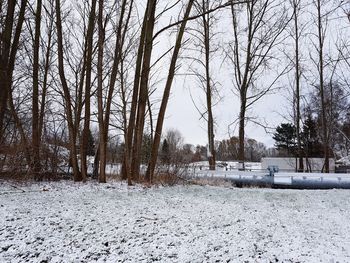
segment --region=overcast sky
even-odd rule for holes
[[[165,129],[174,128],[178,129],[184,137],[186,143],[207,145],[207,139],[206,122],[200,118],[200,114],[196,109],[190,95],[191,94],[197,106],[201,109],[205,102],[205,95],[192,77],[177,76],[172,87],[172,94],[167,111],[165,125]],[[227,64],[223,63],[223,51],[221,50],[215,54],[211,65],[212,69],[211,72],[214,79],[220,83],[219,87],[220,101],[213,110],[216,123],[215,130],[215,140],[227,139],[231,136],[238,136],[238,127],[233,125],[229,126],[237,117],[239,112],[239,101],[237,96],[233,92],[232,77],[233,71]],[[266,123],[270,127],[274,128],[282,122],[290,121],[291,104],[290,100],[292,96],[290,92],[291,83],[292,75],[283,78],[277,85],[285,88],[268,95],[256,103],[254,107],[250,110],[249,115],[257,118],[256,121]],[[310,54],[312,47],[310,40],[311,35],[306,34],[303,40],[302,46],[303,66],[305,70],[303,89],[309,89],[310,83],[312,67],[316,67],[310,61]],[[268,134],[263,127],[249,122],[246,127],[246,137],[253,138],[265,144],[269,147],[273,147],[274,141],[272,138],[272,128]],[[221,18],[215,30],[222,32],[217,37],[218,42],[227,42],[231,37],[230,31],[231,27],[230,12],[225,11],[220,14]],[[156,54],[161,54],[166,50],[174,43],[173,36],[169,36],[169,33],[164,33],[158,41],[155,50]],[[347,26],[347,20],[345,16],[344,18],[329,22],[332,33],[339,31],[334,28],[343,28]],[[159,64],[157,70],[166,73],[168,68],[169,59],[170,55]],[[180,60],[181,67],[178,73],[182,75],[186,73],[189,69],[189,63],[185,60]],[[312,23],[310,13],[314,7],[310,5],[304,18],[304,23]],[[171,14],[166,14],[163,21],[161,21],[156,25],[159,28],[167,24]],[[329,47],[334,47],[336,41],[334,37],[329,36],[326,41]],[[269,81],[268,73],[260,79],[262,86],[265,81]],[[157,85],[160,92],[162,91],[165,85],[161,82]],[[285,46],[278,47],[286,52],[288,51]],[[190,22],[188,26],[194,26],[195,22]],[[283,66],[279,64],[273,69]],[[313,29],[315,32],[315,25],[312,25]],[[155,55],[153,60],[158,59]],[[308,92],[304,90],[304,95]],[[187,34],[186,39],[190,36]]]
[[[189,93],[189,88],[184,86],[183,82],[177,81],[173,88],[172,98],[169,105],[167,117],[165,124],[165,128],[177,128],[183,135],[187,143],[207,145],[207,137],[206,124],[204,120],[200,120],[200,116],[191,99]],[[231,136],[238,134],[238,130],[234,131],[234,126],[229,126],[237,116],[239,104],[238,100],[232,92],[227,92],[220,104],[214,108],[214,114],[216,122],[215,136],[216,140],[228,139]],[[283,107],[289,102],[282,96],[278,95],[269,95],[256,104],[253,108],[253,112],[254,116],[259,116],[262,121],[265,118],[269,126],[274,127],[285,120],[282,115],[287,114],[287,110]],[[267,146],[272,147],[274,143],[271,134],[267,134],[264,128],[251,123],[246,126],[246,137],[253,138],[266,144]],[[199,92],[192,92],[196,94],[203,95]],[[230,78],[227,76],[222,76],[224,78]]]

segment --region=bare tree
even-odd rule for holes
[[[200,112],[201,116],[207,123],[208,147],[208,158],[210,170],[215,170],[216,159],[214,138],[215,136],[214,132],[213,99],[214,95],[217,91],[216,88],[216,84],[212,77],[211,66],[214,55],[218,48],[213,47],[213,40],[218,36],[218,32],[215,32],[213,28],[218,19],[211,13],[207,13],[213,6],[214,2],[207,0],[202,0],[196,2],[196,8],[199,13],[203,14],[201,18],[197,20],[199,28],[191,29],[195,32],[191,36],[196,40],[194,45],[200,49],[200,57],[196,58],[192,55],[189,59],[197,63],[201,69],[195,68],[192,63],[190,67],[194,75],[198,78],[199,84],[205,93],[206,99],[206,105],[202,113],[197,105],[196,107]]]
[[[155,166],[156,166],[162,131],[167,105],[169,98],[173,80],[175,75],[177,60],[178,60],[179,52],[182,46],[182,39],[185,32],[186,24],[188,21],[193,20],[198,18],[202,18],[206,15],[231,5],[240,3],[239,1],[233,3],[230,1],[224,4],[219,4],[219,5],[209,9],[204,12],[200,12],[198,15],[190,16],[191,9],[194,2],[189,0],[186,7],[185,13],[183,19],[173,23],[165,27],[159,31],[155,34],[154,38],[167,29],[180,24],[180,27],[178,31],[176,40],[170,65],[166,83],[160,108],[158,115],[157,122],[154,139],[152,146],[152,152],[149,164],[148,165],[146,174],[146,178],[148,182],[152,182],[154,174]]]
[[[6,112],[9,95],[12,91],[11,90],[13,79],[13,75],[15,64],[16,55],[18,50],[19,42],[22,30],[23,23],[25,18],[25,12],[27,4],[27,0],[22,0],[20,6],[19,13],[17,19],[17,24],[15,24],[15,19],[16,1],[8,1],[6,15],[0,38],[0,47],[1,51],[0,60],[0,87],[1,85],[0,94],[0,143],[3,139],[3,129],[5,113]],[[14,26],[15,28],[14,33],[13,30]]]
[[[71,156],[71,160],[73,169],[74,181],[81,181],[82,179],[81,174],[79,168],[77,156],[77,135],[76,126],[74,120],[74,116],[72,108],[72,101],[70,91],[65,74],[64,63],[64,53],[63,38],[62,29],[61,8],[61,4],[60,0],[56,0],[56,18],[57,38],[57,42],[58,48],[57,46],[58,56],[58,65],[59,75],[63,91],[64,96],[65,110],[68,126],[69,136],[69,145]]]
[[[255,0],[237,5],[231,5],[232,22],[234,39],[229,46],[229,52],[227,52],[227,57],[232,64],[234,69],[234,87],[240,100],[240,110],[238,119],[239,133],[239,160],[242,164],[244,170],[244,157],[245,127],[248,120],[247,111],[254,104],[273,89],[280,77],[286,73],[287,69],[284,69],[276,73],[276,77],[268,84],[257,83],[260,76],[269,69],[269,65],[277,62],[272,60],[274,56],[273,51],[283,38],[282,35],[290,19],[282,1],[276,0]]]
[[[35,34],[33,48],[34,53],[33,60],[33,84],[32,107],[32,137],[33,159],[33,172],[37,177],[40,170],[40,126],[39,103],[39,65],[40,57],[39,59],[40,43],[41,29],[42,1],[38,0],[36,9],[35,18]]]
[[[132,154],[132,161],[131,173],[135,179],[139,179],[140,170],[142,137],[143,137],[145,118],[145,111],[148,98],[148,86],[150,71],[150,66],[153,47],[153,34],[155,22],[155,16],[157,1],[153,0],[149,0],[147,6],[146,11],[146,15],[144,19],[146,18],[144,35],[143,52],[137,55],[142,56],[142,67],[141,74],[135,71],[135,75],[140,76],[139,87],[133,87],[139,89],[138,95],[137,112],[133,139]]]
[[[135,114],[137,112],[130,112],[131,97],[133,92],[132,87],[134,86],[133,79],[133,73],[135,69],[134,65],[135,61],[136,54],[134,52],[137,46],[135,42],[136,37],[138,32],[134,26],[136,32],[128,36],[127,42],[124,46],[125,48],[122,53],[120,64],[119,77],[119,83],[120,87],[117,92],[120,100],[120,102],[113,102],[115,103],[119,113],[119,129],[123,132],[124,142],[124,146],[123,148],[124,152],[122,164],[122,172],[121,172],[123,180],[128,180],[128,184],[131,185],[132,183],[131,179],[129,158],[130,158],[130,150],[128,135],[128,117]]]
[[[55,11],[54,4],[54,0],[49,0],[44,6],[46,17],[47,22],[46,23],[46,30],[47,42],[43,41],[42,47],[44,54],[44,60],[42,63],[43,67],[42,78],[42,89],[40,105],[39,124],[39,139],[41,139],[44,127],[44,121],[48,90],[50,84],[49,77],[52,61],[53,52],[52,51],[53,45],[54,17]]]
[[[304,168],[303,155],[303,151],[301,143],[301,134],[300,136],[301,128],[300,126],[301,122],[301,107],[300,109],[301,93],[300,89],[301,81],[300,55],[300,41],[301,35],[299,23],[299,15],[301,7],[301,0],[292,0],[293,15],[294,27],[294,33],[293,37],[295,42],[294,43],[295,56],[294,60],[295,72],[295,111],[296,112],[295,117],[297,144],[298,149],[297,149],[299,160],[299,172],[303,172]]]
[[[99,3],[99,31],[98,54],[98,118],[100,135],[99,142],[100,171],[99,176],[99,182],[106,182],[106,173],[105,175],[108,133],[110,122],[111,108],[119,69],[123,54],[122,53],[126,35],[128,28],[132,10],[133,8],[133,1],[130,2],[123,0],[120,7],[120,12],[118,22],[116,26],[116,37],[115,50],[113,56],[113,60],[106,98],[106,102],[104,105],[103,103],[103,48],[105,36],[103,18],[103,8],[103,3]]]
[[[205,15],[204,13],[209,9],[209,1],[202,0],[202,11],[203,15],[202,17],[203,29],[204,33],[203,36],[205,60],[205,71],[206,93],[207,109],[208,121],[207,119],[208,127],[208,145],[209,151],[208,157],[210,170],[215,170],[216,156],[215,152],[214,139],[214,122],[212,104],[212,94],[213,92],[212,81],[210,73],[210,65],[211,45],[210,41],[211,39],[210,34],[211,18],[209,13]]]
[[[83,130],[80,149],[81,165],[82,179],[85,181],[87,177],[87,158],[86,160],[88,142],[90,131],[90,117],[91,99],[90,101],[91,95],[92,70],[93,48],[93,42],[95,19],[96,6],[97,0],[92,0],[87,31],[86,34],[86,71],[85,94],[85,114]]]
[[[153,177],[156,164],[158,157],[158,151],[160,144],[161,137],[164,119],[167,105],[169,98],[173,80],[174,79],[177,61],[181,46],[182,46],[182,39],[185,32],[186,24],[192,8],[194,2],[193,0],[189,0],[185,12],[184,17],[177,35],[176,41],[170,65],[167,79],[160,108],[158,115],[157,121],[157,125],[156,127],[154,140],[152,146],[152,151],[146,174],[146,178],[148,182],[152,182]]]
[[[140,76],[141,76],[142,65],[144,49],[144,44],[146,32],[147,18],[150,3],[148,3],[146,7],[141,30],[136,60],[135,72],[134,77],[133,88],[131,106],[130,114],[126,132],[125,139],[124,159],[122,171],[123,173],[122,177],[125,179],[130,178],[132,173],[132,167],[131,167],[133,140],[135,130],[138,99],[139,95]]]
[[[104,0],[99,0],[98,11],[98,59],[97,68],[98,84],[97,89],[98,111],[98,119],[100,135],[99,136],[99,150],[100,162],[100,170],[98,180],[102,183],[106,182],[105,168],[106,164],[103,162],[106,160],[104,155],[101,159],[101,151],[103,156],[106,151],[106,146],[103,142],[108,140],[105,137],[104,127],[103,114],[103,63],[104,43],[105,33],[103,20]]]
[[[14,123],[13,127],[6,130],[5,138],[6,144],[9,142],[8,137],[10,133],[16,136],[12,138],[19,138],[21,147],[17,147],[16,155],[21,155],[25,157],[27,167],[23,169],[22,173],[29,168],[35,179],[40,179],[39,174],[41,171],[40,153],[42,130],[44,126],[45,102],[47,87],[47,78],[50,65],[51,52],[52,27],[53,23],[52,16],[54,9],[50,0],[44,6],[41,1],[36,1],[36,9],[33,3],[28,3],[27,14],[24,18],[22,31],[23,39],[27,39],[30,41],[20,41],[18,51],[15,57],[15,63],[16,67],[13,68],[13,77],[11,77],[11,86],[8,93],[7,110],[8,108],[7,120]],[[41,60],[40,52],[46,52],[45,57]],[[42,32],[45,28],[48,34],[43,36]],[[40,21],[45,18],[46,26]],[[16,144],[16,139],[9,143]],[[27,112],[32,112],[31,117]],[[45,13],[41,12],[44,7]],[[17,18],[22,14],[19,12]],[[43,80],[39,78],[43,75]],[[40,86],[42,88],[40,95]],[[41,94],[41,102],[39,99]]]
[[[325,29],[322,22],[322,13],[321,0],[316,0],[317,14],[318,43],[319,65],[318,69],[319,75],[319,84],[321,104],[321,109],[322,129],[324,148],[324,158],[325,156],[324,171],[329,174],[329,144],[327,130],[326,125],[326,107],[325,103],[324,84],[324,58],[323,54],[324,50],[325,32]]]
[[[321,109],[322,139],[323,143],[324,159],[324,167],[323,171],[329,174],[329,160],[330,156],[329,149],[329,135],[327,127],[327,118],[326,114],[327,110],[326,108],[325,85],[325,42],[327,34],[327,30],[328,20],[329,16],[324,14],[323,8],[324,4],[324,0],[313,0],[313,3],[317,11],[315,18],[315,23],[317,27],[317,32],[315,35],[316,41],[313,43],[316,50],[317,55],[317,59],[313,59],[313,60],[317,67],[318,77],[318,83],[317,87],[319,91]]]

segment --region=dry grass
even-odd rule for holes
[[[231,188],[233,185],[234,184],[230,181],[220,178],[195,178],[191,180],[192,183],[198,185],[205,186],[209,185],[210,186],[217,186]]]

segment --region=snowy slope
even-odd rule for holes
[[[151,262],[155,261],[166,262],[315,262],[350,262],[350,191],[342,190],[320,191],[308,191],[257,189],[234,189],[214,187],[186,186],[146,189],[139,187],[129,189],[124,185],[117,183],[102,185],[91,183],[85,184],[62,183],[38,184],[14,188],[7,183],[0,183],[0,262]]]

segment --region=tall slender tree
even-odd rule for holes
[[[191,54],[189,59],[191,62],[190,67],[191,75],[193,74],[198,80],[199,86],[204,90],[206,101],[203,111],[196,104],[195,106],[206,123],[207,127],[208,147],[207,153],[210,170],[215,170],[215,162],[216,158],[214,140],[215,136],[214,131],[214,120],[213,107],[214,103],[213,98],[216,91],[216,84],[213,79],[212,68],[212,61],[215,57],[214,54],[219,48],[214,48],[213,41],[218,37],[218,33],[213,28],[217,19],[213,13],[206,12],[211,8],[215,1],[205,0],[195,1],[195,6],[197,13],[202,14],[201,18],[196,20],[198,27],[190,28],[189,31],[194,40],[194,45],[199,52],[199,56],[198,57]],[[192,99],[193,103],[196,103],[193,97]]]
[[[98,51],[97,74],[98,79],[97,90],[98,111],[99,135],[99,147],[100,165],[100,169],[98,179],[99,183],[106,183],[106,177],[105,170],[106,162],[105,156],[100,157],[106,153],[106,144],[103,143],[108,139],[105,137],[103,115],[103,58],[104,48],[105,34],[103,16],[104,4],[104,0],[99,0],[98,11]]]
[[[99,182],[106,182],[106,177],[105,173],[106,165],[107,151],[108,133],[110,121],[112,102],[115,91],[116,84],[118,73],[123,54],[125,38],[129,28],[129,23],[133,7],[133,1],[122,0],[120,7],[120,12],[118,22],[116,26],[116,40],[112,66],[108,87],[105,105],[102,98],[103,94],[103,54],[104,36],[103,11],[99,11],[99,45],[98,75],[98,118],[100,135],[99,146],[100,150],[99,154],[100,160],[100,171]],[[99,9],[103,7],[103,3],[99,3]]]
[[[33,158],[33,170],[36,177],[40,171],[40,133],[40,126],[39,103],[39,64],[40,56],[39,58],[40,44],[41,28],[42,2],[41,0],[37,0],[37,4],[35,16],[35,34],[33,46],[34,55],[33,56],[33,83],[32,106],[32,136]]]
[[[91,99],[92,65],[93,54],[94,32],[97,0],[92,0],[91,5],[91,10],[90,10],[88,26],[86,34],[87,49],[86,54],[87,52],[86,61],[86,70],[85,93],[85,113],[83,131],[80,149],[82,179],[85,181],[87,177],[87,156],[89,136],[91,132],[90,131]]]
[[[317,26],[317,41],[318,45],[316,47],[318,55],[318,63],[317,67],[319,76],[319,92],[321,104],[321,112],[322,132],[322,136],[324,151],[324,172],[329,173],[329,135],[327,129],[326,106],[324,88],[325,90],[324,69],[325,71],[324,60],[324,47],[326,35],[326,29],[324,21],[324,18],[327,19],[322,12],[322,0],[313,0],[317,10],[316,24]]]
[[[131,166],[132,160],[132,153],[133,139],[135,131],[137,108],[139,93],[140,78],[141,74],[143,58],[145,37],[146,34],[147,16],[149,8],[149,5],[147,4],[144,15],[140,36],[137,54],[136,59],[136,63],[134,76],[132,97],[131,104],[131,108],[125,136],[125,140],[124,157],[122,172],[123,172],[123,179],[131,178],[132,174],[132,170]]]
[[[4,119],[7,108],[8,98],[9,100],[9,95],[12,91],[11,89],[13,81],[13,75],[15,64],[16,57],[19,45],[20,38],[25,17],[25,12],[27,4],[27,0],[21,0],[21,2],[19,10],[19,14],[17,20],[17,24],[15,24],[14,18],[16,6],[16,1],[8,1],[4,27],[0,36],[0,87],[1,85],[0,94],[0,144],[3,140],[4,126]],[[15,28],[14,33],[13,30],[14,26]]]
[[[282,40],[281,36],[290,20],[284,4],[279,0],[254,0],[238,5],[231,4],[231,9],[234,40],[229,45],[230,49],[227,53],[227,57],[234,67],[234,86],[240,100],[240,107],[238,120],[239,132],[239,160],[242,164],[244,170],[244,157],[245,127],[248,120],[247,111],[250,107],[273,89],[276,83],[287,70],[285,69],[280,70],[268,85],[257,84],[258,76],[262,74],[273,57],[272,53],[276,47]],[[245,11],[244,17],[241,14],[241,10]]]
[[[145,34],[142,67],[140,78],[139,94],[138,98],[137,109],[137,113],[135,125],[133,142],[132,153],[132,159],[133,161],[131,169],[131,173],[135,179],[138,179],[140,175],[141,153],[142,140],[144,131],[145,115],[146,106],[148,98],[148,85],[150,74],[151,60],[153,48],[153,34],[155,22],[155,14],[156,10],[157,2],[156,0],[149,0],[147,7],[147,21],[145,25]]]
[[[64,97],[64,103],[67,122],[68,124],[69,140],[70,156],[73,169],[73,175],[75,181],[81,181],[82,179],[78,163],[77,152],[78,154],[77,147],[77,135],[76,126],[74,120],[74,116],[72,108],[72,101],[70,91],[65,74],[64,63],[64,53],[63,36],[62,29],[61,8],[61,4],[60,0],[56,0],[56,17],[57,39],[57,47],[58,65],[59,75],[63,91]]]
[[[295,91],[294,95],[295,109],[295,124],[296,128],[297,148],[297,153],[299,160],[298,171],[303,172],[304,169],[303,152],[301,141],[301,109],[300,105],[301,97],[301,79],[300,56],[300,41],[301,35],[299,21],[299,15],[301,7],[301,0],[292,0],[291,4],[292,4],[293,11],[294,33],[293,35],[294,41],[295,59],[294,57],[295,77]]]
[[[153,178],[156,164],[158,157],[158,152],[160,144],[162,131],[164,120],[165,115],[168,102],[173,81],[175,74],[177,62],[180,50],[182,46],[182,41],[186,26],[188,17],[189,17],[193,4],[194,0],[189,0],[185,12],[184,17],[182,21],[181,25],[177,34],[176,42],[174,48],[167,79],[160,108],[158,115],[157,122],[154,139],[152,146],[151,156],[150,161],[147,168],[146,177],[147,181],[151,183]]]
[[[209,1],[202,0],[202,10],[203,14],[202,18],[203,28],[203,33],[204,31],[203,37],[205,60],[205,73],[206,91],[207,113],[208,118],[207,120],[208,146],[208,156],[209,166],[210,170],[215,170],[216,156],[215,152],[214,131],[214,122],[212,104],[212,96],[213,92],[212,81],[210,71],[210,58],[211,52],[210,33],[211,19],[210,14],[205,14],[209,7]]]

